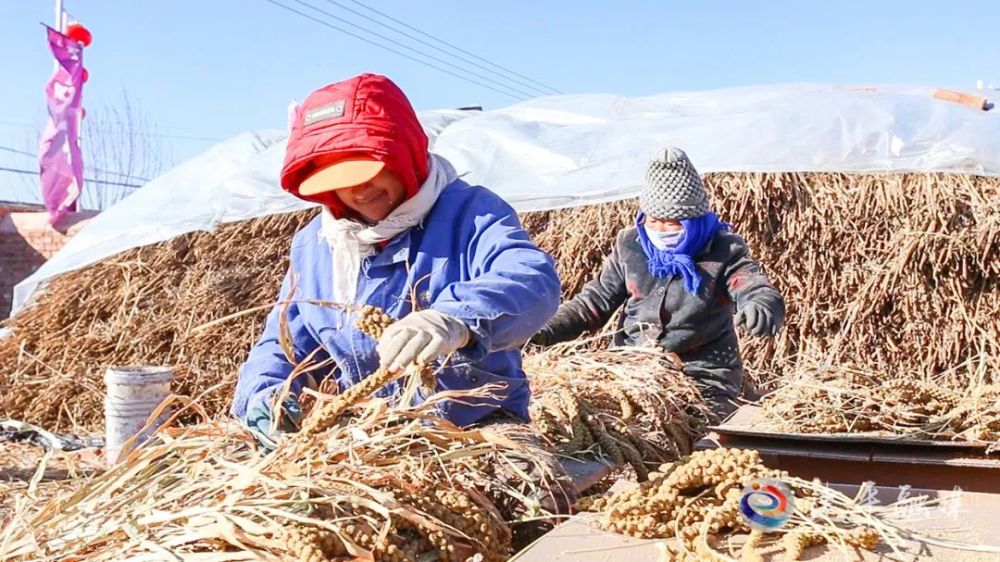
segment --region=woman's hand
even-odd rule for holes
[[[761,337],[775,335],[780,329],[784,321],[784,313],[780,310],[773,310],[767,306],[753,302],[749,302],[739,309],[735,315],[734,322],[737,326],[741,326],[748,332],[753,335]]]
[[[275,413],[272,408],[270,400],[265,400],[251,407],[247,413],[246,424],[262,447],[269,451],[273,450],[278,437],[284,433],[291,433],[297,431],[302,417],[302,409],[296,396],[289,396],[282,402],[280,415],[276,426],[274,422]]]
[[[426,364],[440,356],[448,355],[468,345],[471,337],[470,329],[461,321],[433,310],[429,309],[412,313],[386,328],[378,342],[376,350],[380,358],[380,367],[396,371],[414,363]]]

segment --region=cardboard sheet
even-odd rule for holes
[[[934,508],[914,513],[912,520],[907,520],[907,527],[919,533],[950,541],[957,541],[993,548],[995,552],[978,552],[913,541],[907,545],[907,550],[901,557],[885,547],[876,552],[845,552],[827,547],[811,548],[801,560],[863,560],[867,561],[914,560],[938,560],[960,562],[1000,561],[1000,495],[992,494],[964,493],[954,497],[953,503],[947,503],[947,508]],[[677,547],[675,540],[641,540],[603,531],[594,524],[594,514],[581,514],[562,525],[513,558],[518,562],[607,562],[620,561],[643,562],[666,562],[669,558],[666,553],[666,546]],[[881,503],[890,503],[899,496],[901,489],[889,487],[877,487],[875,496]],[[954,492],[920,489],[910,489],[906,492],[911,496],[927,495],[933,497]],[[781,560],[781,551],[772,548],[764,551],[766,562]],[[850,495],[857,493],[857,486],[831,486]],[[742,536],[733,540],[736,547],[742,544]],[[739,559],[738,550],[729,555]]]

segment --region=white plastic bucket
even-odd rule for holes
[[[174,378],[173,370],[168,367],[150,366],[114,366],[108,368],[105,375],[106,390],[105,405],[105,419],[106,435],[105,452],[108,465],[114,464],[122,453],[122,446],[131,438],[141,432],[151,414],[170,393],[170,385]],[[139,446],[169,416],[169,412],[164,411],[157,421],[153,424],[134,441],[132,446]]]

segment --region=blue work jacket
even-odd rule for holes
[[[465,322],[473,336],[472,344],[452,356],[437,377],[438,390],[464,390],[491,384],[499,386],[491,398],[445,402],[440,413],[459,425],[469,425],[500,408],[527,420],[530,391],[521,366],[521,346],[545,324],[558,308],[561,287],[551,257],[531,243],[511,206],[489,190],[457,180],[446,187],[423,222],[392,239],[375,254],[364,259],[358,281],[356,305],[368,304],[382,308],[392,317],[401,318],[413,309],[412,296],[418,300],[416,309],[432,309]],[[335,378],[342,391],[377,370],[376,341],[355,328],[356,313],[307,302],[332,298],[332,249],[320,236],[321,217],[317,217],[293,236],[289,271],[281,287],[279,301],[294,301],[290,306],[276,305],[268,316],[264,332],[240,370],[232,413],[244,420],[249,409],[272,396],[294,369],[279,345],[279,316],[285,314],[297,364],[313,353],[311,362],[333,361],[318,374]],[[399,393],[398,385],[389,385],[378,394],[385,396]],[[293,393],[299,392],[306,378],[298,376],[291,385]]]

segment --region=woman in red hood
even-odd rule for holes
[[[289,271],[278,300],[293,302],[285,309],[277,306],[270,314],[263,334],[241,369],[232,411],[267,441],[278,437],[271,429],[294,429],[299,413],[296,398],[304,381],[288,380],[293,368],[282,348],[282,315],[295,350],[295,362],[329,360],[336,367],[327,375],[344,390],[382,367],[395,371],[413,363],[435,364],[438,391],[466,391],[488,385],[498,389],[489,397],[443,402],[439,413],[460,426],[527,421],[530,392],[521,367],[521,347],[556,312],[561,288],[551,258],[531,243],[512,208],[490,190],[461,181],[447,160],[428,151],[428,140],[409,101],[394,83],[382,76],[367,74],[318,89],[308,96],[294,116],[281,177],[282,187],[293,195],[322,205],[321,214],[293,237]],[[397,320],[376,341],[356,329],[352,313],[309,303],[330,300],[351,306],[374,305]],[[274,396],[288,382],[292,392],[280,421],[275,419]],[[378,393],[391,397],[401,390],[391,384]]]
[[[456,178],[450,163],[429,153],[427,138],[407,98],[395,84],[383,76],[364,75],[319,89],[310,95],[295,116],[281,178],[283,188],[301,198],[323,204],[319,234],[333,251],[332,300],[353,304],[357,299],[360,266],[391,240],[423,222],[445,190]],[[415,361],[426,363],[468,345],[472,335],[462,321],[431,309],[417,311],[394,325],[378,343],[380,366],[397,369]],[[366,304],[383,305],[369,300]]]

